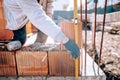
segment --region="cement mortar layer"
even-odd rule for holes
[[[39,43],[35,43],[26,47],[21,48],[19,51],[60,51],[61,49],[61,45],[59,44],[45,44]]]

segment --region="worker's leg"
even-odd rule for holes
[[[25,26],[23,27],[22,28],[17,30],[13,30],[14,37],[13,38],[11,42],[10,42],[6,45],[8,50],[11,51],[15,50],[20,49],[25,42],[26,40],[26,27]]]
[[[41,31],[39,29],[37,32],[37,37],[35,42],[44,43],[47,41],[48,36]]]
[[[25,44],[26,38],[26,26],[21,27],[23,28],[17,30],[13,30],[14,36],[12,41],[14,41],[19,40],[23,46],[24,42]]]

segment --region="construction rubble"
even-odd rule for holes
[[[115,80],[119,80],[120,78],[120,32],[119,34],[120,30],[120,24],[118,23],[111,23],[113,24],[106,25],[105,28],[104,39],[102,40],[104,40],[103,44],[101,63],[100,65],[102,69],[106,74],[107,79],[108,78],[107,80],[111,80],[111,79]],[[94,53],[93,48],[91,45],[93,45],[92,32],[90,31],[88,31],[88,39],[87,44],[88,42],[87,46],[88,50],[87,51],[92,58],[93,56],[93,54],[97,54],[96,55],[95,60],[97,64],[98,62],[98,56],[100,52],[100,47],[101,39],[102,31],[101,33],[102,28],[99,28],[99,31],[96,32],[96,52]]]

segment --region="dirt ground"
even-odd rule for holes
[[[103,46],[101,58],[101,63],[100,65],[102,69],[106,74],[107,78],[107,80],[120,80],[120,34],[116,33],[112,33],[107,31],[107,32],[104,33]],[[88,39],[87,42],[87,51],[91,57],[92,57],[94,53],[93,52],[92,40],[93,40],[92,36],[92,32],[90,31],[88,31],[87,38]],[[101,35],[102,35],[101,31],[97,31],[99,32],[96,32],[96,55],[95,60],[97,64],[98,61],[98,56],[100,51]],[[84,31],[83,34],[84,36]]]

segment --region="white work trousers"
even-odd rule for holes
[[[40,30],[47,35],[51,37],[56,41],[58,42],[62,42],[66,37],[65,35],[60,29],[52,20],[52,19],[49,18],[42,9],[41,5],[36,1],[38,0],[4,0],[4,8],[5,10],[7,23],[6,28],[12,30],[17,30],[23,27],[28,21],[29,20],[31,21],[33,25],[34,25]]]

